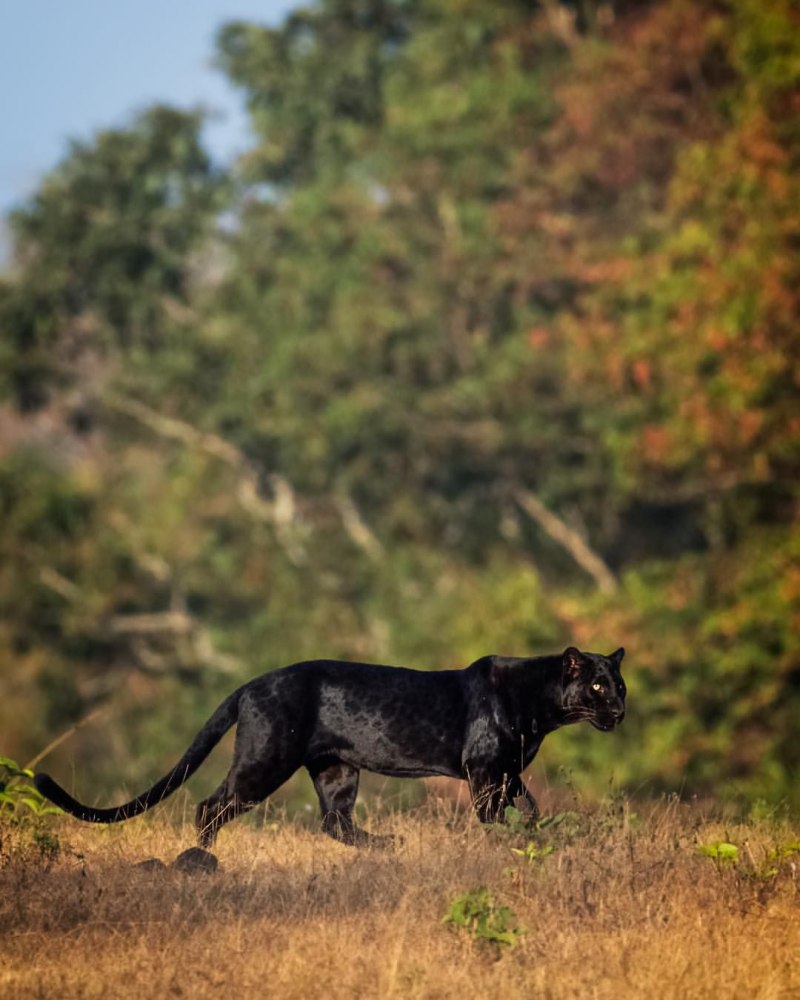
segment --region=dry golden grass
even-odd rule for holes
[[[698,807],[671,802],[634,807],[641,815],[632,818],[628,805],[585,813],[538,837],[554,844],[554,852],[533,865],[510,849],[526,845],[528,837],[487,831],[450,803],[431,801],[414,812],[370,818],[369,827],[402,836],[402,843],[384,850],[347,848],[295,823],[269,823],[263,830],[239,822],[226,827],[217,846],[218,873],[188,875],[172,869],[145,870],[134,863],[155,855],[168,862],[193,842],[191,829],[170,823],[168,806],[151,818],[109,828],[85,826],[61,816],[52,824],[63,846],[49,863],[32,848],[0,853],[0,996],[4,998],[201,998],[219,996],[294,998],[552,998],[800,998],[800,854],[780,862],[778,874],[765,874],[770,849],[800,839],[797,824],[768,822],[737,824],[712,820]],[[526,930],[516,946],[502,948],[441,922],[456,895],[484,884]],[[697,851],[698,844],[730,839],[741,847],[741,863],[723,869]]]

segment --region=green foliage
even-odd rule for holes
[[[530,866],[541,864],[544,859],[554,853],[556,849],[553,844],[546,844],[542,847],[534,841],[529,841],[524,848],[511,848],[512,853],[526,860]]]
[[[523,811],[513,806],[507,806],[503,812],[503,823],[498,825],[494,828],[494,832],[509,837],[525,836],[533,829],[538,827],[539,821],[528,815]]]
[[[502,946],[514,946],[525,933],[524,928],[515,926],[515,916],[509,907],[497,904],[485,885],[458,895],[451,903],[447,913],[442,919],[442,923],[449,924],[462,928],[479,940]]]
[[[798,801],[800,670],[800,419],[796,388],[800,131],[796,109],[800,44],[790,0],[579,5],[467,0],[318,0],[269,29],[239,22],[221,28],[217,59],[248,101],[254,144],[228,176],[214,170],[199,138],[201,116],[159,106],[72,149],[13,219],[16,259],[0,283],[0,388],[4,401],[0,455],[0,660],[14,667],[3,672],[0,721],[10,752],[22,757],[102,703],[109,712],[69,744],[87,783],[138,783],[164,770],[222,694],[258,671],[319,655],[454,668],[490,651],[544,653],[572,643],[602,651],[626,645],[631,712],[613,738],[582,728],[546,741],[543,760],[557,759],[594,787],[612,771],[621,786]]]
[[[292,12],[280,29],[275,30],[244,23],[230,23],[220,31],[218,39],[219,61],[232,81],[245,89],[253,124],[263,141],[248,157],[249,174],[271,183],[301,185],[348,167],[378,130],[383,118],[382,88],[387,65],[407,34],[416,4],[377,0],[337,0]]]
[[[738,864],[739,860],[739,848],[735,844],[725,841],[721,841],[698,845],[698,853],[706,857],[710,858],[721,868]]]
[[[534,818],[515,807],[509,806],[504,810],[504,823],[493,828],[493,833],[496,838],[509,844],[510,850],[527,869],[540,868],[545,860],[561,848],[570,844],[580,835],[589,835],[586,817],[568,809],[551,815]],[[515,866],[504,869],[504,874],[516,882],[520,879],[520,868]]]
[[[564,810],[552,815],[533,817],[524,811],[512,806],[507,806],[504,811],[504,822],[493,827],[493,831],[496,836],[509,839],[549,836],[556,834],[569,838],[577,829],[581,822],[578,813],[570,810]]]
[[[12,393],[23,410],[42,407],[52,388],[76,383],[85,389],[87,369],[100,370],[122,358],[152,358],[180,334],[189,296],[194,252],[209,235],[214,211],[220,207],[221,183],[198,139],[203,116],[156,105],[140,114],[130,128],[99,132],[92,143],[74,142],[66,159],[47,177],[30,203],[10,215],[19,278],[0,285],[0,314],[8,366],[0,390]]]
[[[800,842],[795,839],[778,843],[773,847],[763,851],[758,857],[745,842],[743,851],[737,844],[726,841],[717,841],[698,845],[698,853],[711,859],[720,872],[735,871],[742,878],[766,887],[775,885],[784,878],[796,883],[797,873],[797,860],[800,855]]]
[[[768,882],[775,882],[782,876],[789,876],[796,882],[797,864],[798,856],[800,856],[800,842],[795,840],[781,844],[769,850],[761,863],[756,862],[754,858],[749,874],[753,879]]]
[[[0,866],[9,857],[32,858],[39,865],[49,866],[59,855],[62,849],[59,839],[49,828],[46,817],[59,814],[63,811],[46,800],[31,782],[34,773],[29,769],[23,768],[12,758],[0,756]]]
[[[60,814],[62,810],[48,801],[29,780],[33,778],[33,771],[19,766],[17,762],[7,757],[0,756],[0,812],[18,816],[28,811],[37,817],[53,814]]]

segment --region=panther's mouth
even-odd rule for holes
[[[590,720],[592,725],[597,729],[603,732],[609,732],[615,728],[619,720],[603,720],[596,718]]]

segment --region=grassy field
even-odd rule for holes
[[[0,853],[0,998],[197,998],[224,996],[295,998],[599,998],[800,998],[800,823],[784,819],[723,820],[708,807],[671,801],[639,805],[620,800],[592,809],[571,804],[534,832],[486,830],[454,802],[432,797],[420,808],[405,814],[376,812],[364,821],[373,830],[397,834],[396,844],[383,850],[346,848],[296,821],[237,822],[224,829],[216,849],[218,872],[187,874],[169,865],[194,839],[179,806],[164,805],[153,817],[113,827],[87,827],[63,816],[47,822],[58,843],[4,826]],[[137,866],[147,858],[160,858],[167,867]]]

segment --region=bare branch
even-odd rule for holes
[[[364,520],[354,501],[347,495],[338,495],[334,501],[341,518],[343,526],[351,539],[367,556],[376,561],[384,554],[383,546]]]
[[[257,494],[257,473],[248,458],[235,446],[217,434],[201,431],[186,422],[167,416],[136,400],[114,394],[107,393],[102,397],[105,405],[135,419],[159,435],[190,446],[218,458],[235,470],[254,480]],[[269,511],[271,517],[271,505],[265,502],[265,506]]]
[[[91,711],[81,719],[69,727],[57,737],[48,744],[37,754],[29,761],[25,765],[26,769],[31,770],[37,766],[43,759],[80,729],[95,719],[104,711],[104,707],[100,707]]]
[[[168,633],[173,635],[190,633],[194,627],[194,620],[188,613],[180,611],[166,611],[150,613],[118,615],[112,616],[108,623],[108,627],[113,634],[120,635],[139,635]]]
[[[616,578],[606,563],[588,544],[585,539],[542,503],[540,499],[531,492],[518,487],[513,493],[516,502],[550,537],[564,548],[578,565],[593,577],[601,591],[608,593],[614,592],[618,586]]]
[[[273,525],[290,561],[297,565],[305,561],[305,552],[296,532],[296,505],[294,492],[288,481],[277,473],[268,477],[275,494],[274,502],[263,498],[258,469],[240,449],[215,433],[201,431],[186,422],[164,415],[139,401],[113,394],[105,394],[103,400],[106,405],[136,420],[158,435],[196,449],[220,460],[235,472],[239,479],[235,493],[240,506],[253,518]]]
[[[554,0],[541,0],[549,28],[563,43],[569,49],[573,51],[579,42],[579,38],[576,26],[576,15]]]
[[[81,592],[78,586],[51,567],[41,567],[39,575],[42,584],[57,593],[65,600],[72,603],[78,600],[81,596]]]

